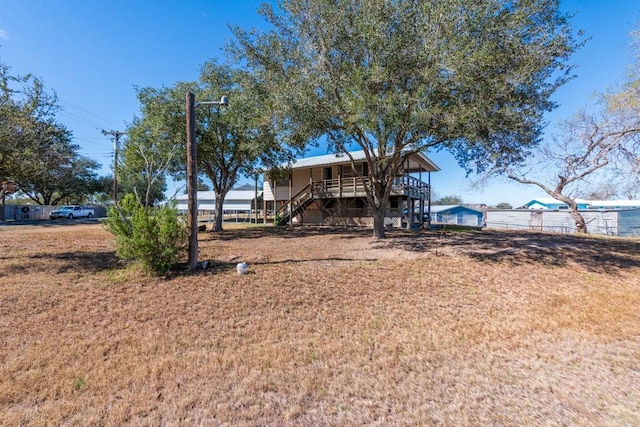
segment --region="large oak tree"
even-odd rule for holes
[[[56,93],[46,90],[41,80],[31,75],[23,76],[12,75],[8,67],[0,62],[0,182],[9,183],[38,204],[56,204],[62,201],[82,202],[89,195],[100,190],[100,183],[95,172],[99,165],[94,161],[78,154],[79,147],[72,143],[72,133],[56,119],[56,113],[60,110]]]
[[[219,100],[223,95],[228,97],[229,105],[223,108],[204,104],[196,107],[196,134],[198,170],[210,180],[216,196],[216,221],[212,230],[217,231],[222,230],[223,205],[225,197],[242,175],[251,175],[257,167],[281,164],[290,160],[290,146],[282,141],[275,132],[269,110],[264,104],[269,101],[268,93],[263,92],[264,86],[260,85],[248,74],[225,65],[209,62],[202,67],[200,82],[180,82],[169,88],[142,88],[138,93],[143,115],[137,124],[147,124],[146,142],[165,147],[165,152],[169,153],[168,147],[180,147],[180,153],[169,166],[168,170],[177,177],[184,176],[185,143],[186,137],[185,94],[190,91],[195,94],[196,102]],[[137,142],[144,142],[139,137]]]
[[[367,200],[374,219],[374,238],[384,238],[384,216],[394,177],[401,174],[404,158],[414,152],[443,148],[449,150],[467,170],[482,170],[491,166],[499,154],[503,161],[520,161],[529,148],[538,142],[542,127],[543,114],[554,107],[550,94],[570,77],[569,57],[578,46],[568,22],[568,16],[560,12],[558,0],[465,0],[443,1],[407,0],[283,0],[275,7],[266,5],[260,10],[272,28],[264,33],[235,28],[236,41],[231,49],[268,86],[274,112],[280,117],[292,140],[316,140],[325,136],[334,151],[348,154],[351,145],[364,150],[370,176]]]

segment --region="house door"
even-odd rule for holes
[[[325,167],[323,173],[323,179],[325,180],[329,180],[333,179],[332,167]]]

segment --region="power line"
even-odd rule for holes
[[[118,188],[117,175],[118,155],[119,141],[119,137],[127,134],[127,132],[113,131],[115,130],[107,131],[103,129],[102,130],[103,135],[110,135],[114,136],[114,173],[113,192],[114,204],[117,204],[117,194]]]
[[[96,122],[92,120],[70,112],[62,110],[58,113],[62,116],[64,116],[69,119],[77,121],[86,125],[90,125],[95,126],[99,128],[105,127],[104,125]]]
[[[109,119],[103,117],[89,111],[83,108],[73,104],[67,101],[59,99],[62,103],[70,106],[84,112],[101,120],[112,124],[117,125],[118,124],[114,122]]]

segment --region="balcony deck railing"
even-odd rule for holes
[[[345,178],[337,177],[339,178],[319,181],[311,181],[310,184],[318,198],[362,197],[366,196],[366,191],[365,186],[370,186],[370,179],[367,177],[353,177]],[[430,192],[430,185],[410,175],[400,176],[395,178],[392,185],[391,194],[398,196],[405,196],[418,199],[427,199]]]

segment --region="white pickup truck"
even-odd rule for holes
[[[55,210],[50,213],[50,219],[63,218],[71,219],[78,218],[92,218],[95,214],[94,209],[81,206],[73,205],[68,206],[63,206]]]

